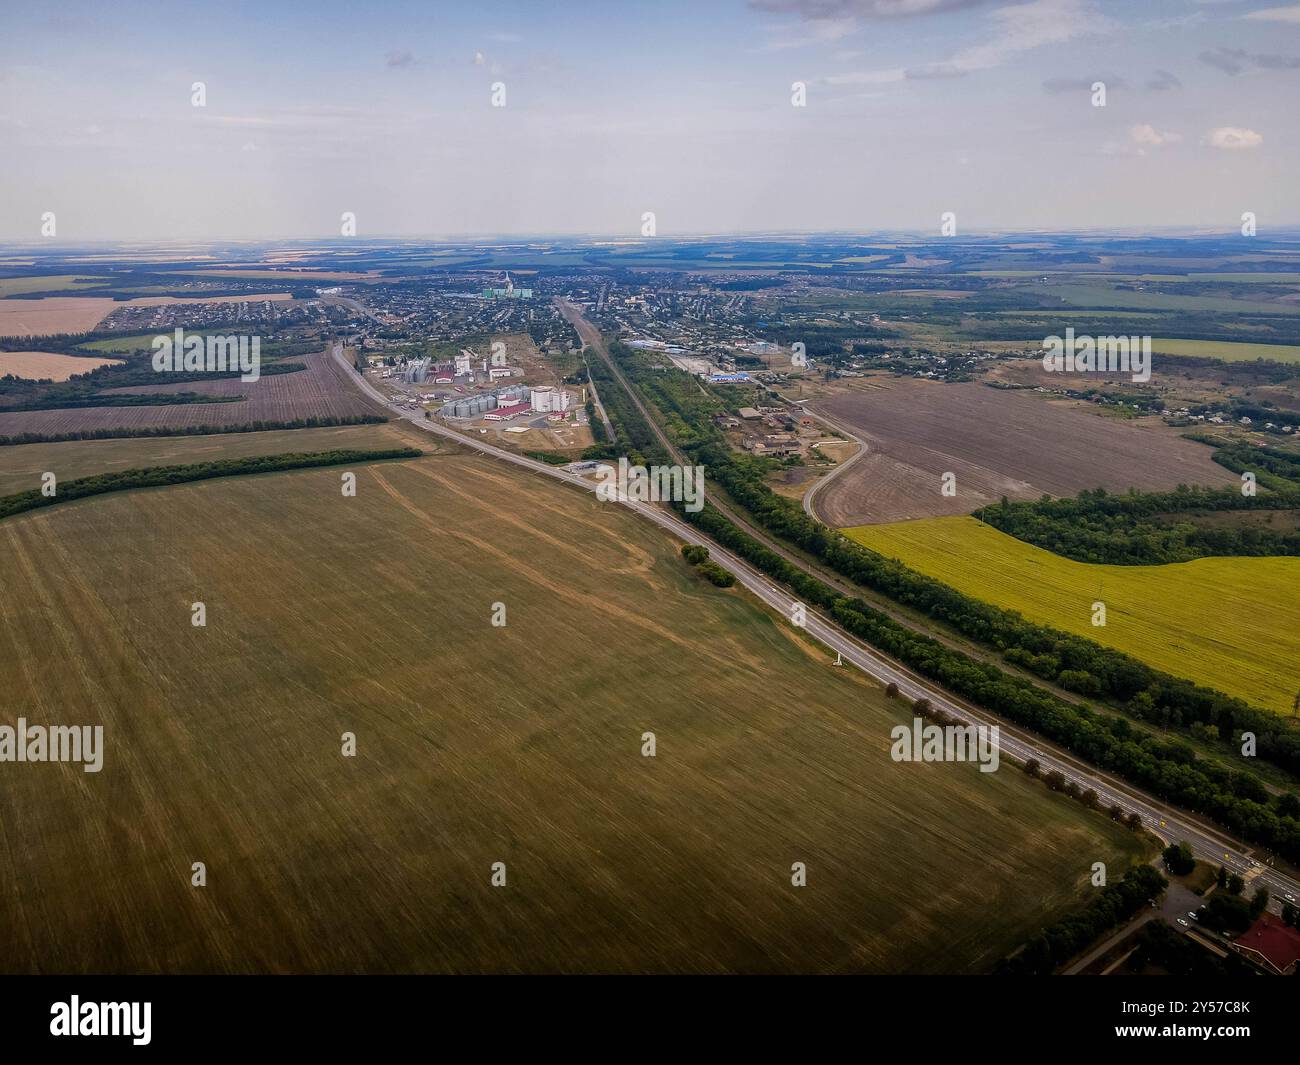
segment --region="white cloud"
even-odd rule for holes
[[[1226,150],[1240,150],[1258,147],[1263,141],[1263,135],[1251,129],[1234,127],[1218,127],[1206,135],[1205,142],[1209,146]]]
[[[1161,146],[1178,142],[1182,140],[1182,135],[1175,132],[1163,131],[1158,130],[1150,124],[1139,124],[1131,127],[1129,131],[1130,140],[1135,144],[1155,146]]]
[[[997,67],[1016,55],[1049,44],[1059,44],[1087,34],[1108,31],[1113,22],[1096,11],[1088,0],[1032,0],[1028,3],[1007,5],[994,10],[989,14],[999,25],[999,34],[990,41],[962,49],[945,65],[963,73]]]
[[[912,16],[939,15],[981,5],[987,0],[750,0],[750,7],[761,11],[794,13],[805,19],[812,20],[851,16],[874,19],[907,18]]]
[[[859,29],[857,19],[850,17],[836,18],[813,18],[803,22],[775,24],[764,27],[769,37],[763,50],[774,51],[832,43],[850,36]]]
[[[894,68],[833,75],[825,78],[826,83],[833,85],[863,85],[886,84],[902,81],[905,77],[905,71],[901,68]]]
[[[1300,4],[1281,6],[1257,10],[1249,13],[1243,17],[1252,20],[1300,23]]]
[[[1047,45],[1058,45],[1085,35],[1111,32],[1116,23],[1097,11],[1091,0],[1031,0],[1025,3],[1008,4],[991,10],[987,17],[996,25],[996,31],[987,41],[960,49],[945,60],[903,70],[884,70],[852,75],[839,75],[824,79],[831,84],[863,84],[961,75],[999,67],[1022,53]]]

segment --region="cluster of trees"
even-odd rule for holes
[[[204,425],[104,428],[56,433],[28,433],[0,436],[0,446],[71,441],[147,437],[166,437],[226,434],[384,423],[389,420],[385,415],[318,416],[286,420],[258,420],[232,425]]]
[[[589,365],[590,377],[597,386],[604,408],[614,430],[615,440],[595,444],[584,452],[583,458],[606,458],[625,454],[633,465],[668,461],[663,448],[627,393],[618,383],[602,359],[593,359]],[[620,358],[630,358],[634,351],[614,342],[611,346],[611,353]]]
[[[856,325],[844,325],[834,326],[806,323],[772,323],[765,327],[764,332],[771,341],[787,347],[795,342],[804,343],[807,356],[835,360],[843,358],[848,341],[863,337],[866,327]]]
[[[1223,320],[1224,315],[1212,313],[1163,312],[1153,308],[1141,308],[1142,317],[1130,317],[1115,309],[1105,310],[1073,306],[1070,322],[1078,335],[1150,334],[1164,338],[1240,342],[1255,339],[1268,344],[1300,344],[1300,325],[1293,316],[1284,314],[1234,313],[1230,327]],[[1038,317],[1021,317],[1011,314],[996,316],[967,312],[965,326],[957,335],[978,344],[990,335],[987,322],[995,321],[999,339],[1042,342],[1044,334],[1043,319]],[[1284,378],[1295,376],[1295,365],[1261,358],[1255,362],[1266,363]],[[1198,368],[1221,361],[1197,357]],[[1025,307],[1023,298],[1017,298],[1010,305],[1015,311]],[[1044,293],[1042,306],[1047,307],[1051,298]],[[1085,311],[1094,311],[1098,317],[1089,320]],[[1161,355],[1162,366],[1174,357]],[[985,295],[980,301],[993,305],[994,301]],[[1246,329],[1255,331],[1253,337]]]
[[[1253,908],[1253,903],[1238,895],[1215,892],[1200,911],[1199,921],[1202,926],[1212,931],[1238,935],[1249,929],[1258,915]],[[1259,912],[1263,912],[1262,905]]]
[[[1201,977],[1247,976],[1256,974],[1254,970],[1240,955],[1231,953],[1221,958],[1179,933],[1164,921],[1154,920],[1144,925],[1138,936],[1136,947],[1128,962],[1130,969],[1140,972],[1149,966],[1159,967],[1174,976]]]
[[[1268,405],[1263,405],[1234,398],[1230,405],[1230,413],[1234,418],[1249,417],[1255,422],[1265,422],[1272,421],[1279,424],[1289,424],[1293,426],[1300,424],[1300,411],[1291,410]],[[1210,409],[1207,404],[1195,410],[1195,413],[1202,413]]]
[[[1000,962],[994,970],[998,975],[1048,975],[1104,934],[1122,925],[1167,888],[1168,882],[1151,866],[1142,866],[1127,873],[1118,884],[1109,885],[1082,910],[1066,917],[1041,932],[1016,953]]]
[[[1259,447],[1248,444],[1231,444],[1217,447],[1212,457],[1215,461],[1236,473],[1250,472],[1255,474],[1258,484],[1279,492],[1294,491],[1300,484],[1300,454],[1272,447]],[[1214,440],[1194,434],[1194,438]]]
[[[248,457],[182,465],[133,469],[101,474],[60,483],[54,496],[46,496],[39,490],[30,490],[0,498],[0,519],[45,506],[94,495],[129,489],[169,485],[212,478],[389,459],[420,457],[420,449],[405,447],[378,450],[344,449],[312,453],[290,453]]]
[[[569,457],[555,452],[540,451],[534,450],[525,450],[524,455],[538,461],[551,465],[559,466],[564,465],[571,461]]]
[[[709,559],[710,555],[708,547],[701,545],[693,545],[690,544],[682,546],[681,553],[684,559],[691,565],[697,565]]]
[[[728,588],[735,584],[735,578],[733,574],[716,563],[711,561],[705,561],[698,566],[699,572],[717,587]]]
[[[682,549],[682,556],[691,565],[697,567],[700,573],[716,586],[726,588],[733,586],[735,582],[734,575],[709,558],[709,549],[702,545],[685,545]]]
[[[1173,875],[1184,876],[1193,872],[1195,868],[1195,861],[1190,846],[1185,842],[1172,844],[1163,851],[1162,856],[1166,866]]]
[[[1300,555],[1300,533],[1275,531],[1258,527],[1208,527],[1191,520],[1195,512],[1300,509],[1300,489],[1244,497],[1239,489],[1194,488],[1182,485],[1172,492],[1113,495],[1100,488],[1080,493],[1077,498],[1053,500],[1047,496],[1036,502],[1010,502],[1006,499],[975,512],[975,517],[1001,531],[1026,542],[1079,562],[1121,565],[1146,565],[1181,562],[1208,556]]]
[[[589,399],[585,405],[588,425],[592,434],[593,441],[597,444],[607,443],[607,434],[603,422],[599,417],[593,400]]]

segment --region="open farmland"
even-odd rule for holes
[[[978,383],[944,384],[908,378],[877,378],[870,385],[809,403],[811,410],[827,414],[867,442],[868,452],[818,494],[815,507],[825,522],[840,527],[969,513],[1002,497],[1034,500],[1042,495],[1071,496],[1090,488],[1164,490],[1182,483],[1210,485],[1237,484],[1237,477],[1211,460],[1211,449],[1184,439],[1165,425],[1113,420],[1070,404],[1047,402],[1041,395],[987,387]],[[941,496],[941,479],[945,471],[956,474],[956,496]]]
[[[0,299],[0,337],[15,336],[33,336],[89,332],[114,310],[125,308],[193,304],[225,304],[252,301],[286,301],[292,298],[288,292],[229,296],[178,297],[167,295],[137,297],[127,300],[116,300],[105,297],[49,297],[38,299]]]
[[[291,361],[304,363],[306,370],[262,377],[255,382],[244,382],[236,377],[184,383],[130,387],[107,391],[143,394],[177,392],[193,392],[212,396],[241,395],[248,399],[237,402],[147,406],[95,407],[31,411],[0,411],[0,437],[28,433],[53,434],[111,428],[210,426],[238,425],[261,420],[288,420],[318,416],[339,416],[382,413],[346,379],[346,371],[323,353],[294,356]]]
[[[0,299],[0,337],[19,336],[37,336],[89,332],[111,311],[120,304],[107,297],[71,296],[36,299]]]
[[[1106,860],[1115,879],[1137,855],[1139,839],[1005,766],[989,775],[969,765],[892,763],[887,730],[905,715],[862,675],[842,668],[739,592],[713,589],[682,563],[671,540],[626,512],[472,456],[447,455],[359,468],[357,498],[341,497],[337,470],[302,471],[98,497],[0,522],[0,680],[8,694],[5,716],[104,724],[108,753],[98,775],[67,765],[24,765],[0,776],[6,859],[0,866],[0,969],[8,971],[923,971],[980,969],[1084,897],[1091,862]],[[791,862],[808,862],[809,888],[790,887]],[[206,602],[207,627],[190,626],[190,603]],[[206,862],[207,887],[190,887],[192,862]],[[507,886],[488,885],[492,862],[507,864]],[[356,733],[357,757],[340,757],[342,732]],[[644,731],[657,733],[657,758],[640,756]],[[489,624],[493,602],[509,609],[504,628]]]
[[[101,366],[121,364],[119,359],[87,357],[35,351],[15,352],[0,352],[0,376],[11,375],[23,378],[37,380],[66,381],[72,376],[87,373]]]
[[[1156,338],[1152,339],[1153,353],[1192,356],[1212,358],[1231,362],[1261,359],[1292,363],[1300,362],[1300,346],[1295,345]]]
[[[76,291],[83,290],[110,283],[110,279],[99,277],[88,277],[77,275],[46,275],[0,278],[0,298],[22,295],[35,292]]]
[[[407,446],[436,451],[436,439],[392,423],[172,437],[118,438],[0,446],[0,496],[40,487],[43,472],[54,472],[60,482],[99,474],[144,467],[178,465],[290,452],[318,452],[347,449],[371,450]]]
[[[1168,673],[1196,681],[1280,713],[1290,713],[1300,680],[1300,557],[1207,558],[1161,566],[1116,566],[1079,563],[1015,539],[971,517],[949,517],[845,530],[855,541],[986,602],[1022,613],[1025,617],[1124,651]],[[1105,602],[1106,626],[1091,625],[1092,603]]]

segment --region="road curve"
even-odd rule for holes
[[[901,695],[912,700],[924,698],[959,723],[1000,727],[999,750],[1017,760],[1038,759],[1042,772],[1059,771],[1082,788],[1095,790],[1103,807],[1117,805],[1127,813],[1138,813],[1145,828],[1164,841],[1188,842],[1195,856],[1242,874],[1253,873],[1251,885],[1266,886],[1275,901],[1288,894],[1300,900],[1300,881],[1252,859],[1250,849],[1218,829],[1167,806],[1041,739],[1002,722],[995,716],[956,699],[806,607],[803,630],[848,662],[883,683],[896,683]],[[618,502],[686,543],[707,546],[712,559],[734,574],[739,584],[788,621],[794,617],[797,599],[773,585],[770,579],[662,507],[622,498]],[[598,484],[573,473],[465,436],[423,416],[424,412],[394,406],[343,357],[341,344],[331,344],[331,352],[362,391],[395,417],[461,446],[594,493]]]
[[[843,474],[868,453],[868,443],[852,431],[814,408],[810,408],[805,405],[803,409],[816,419],[830,426],[858,444],[858,450],[823,477],[817,479],[803,497],[803,508],[806,514],[815,520],[828,524],[814,509],[814,498],[828,484]]]

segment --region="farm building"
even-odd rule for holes
[[[1278,975],[1290,975],[1295,973],[1297,963],[1300,959],[1300,931],[1289,927],[1274,915],[1264,912],[1250,928],[1233,942],[1234,948],[1265,968]]]

